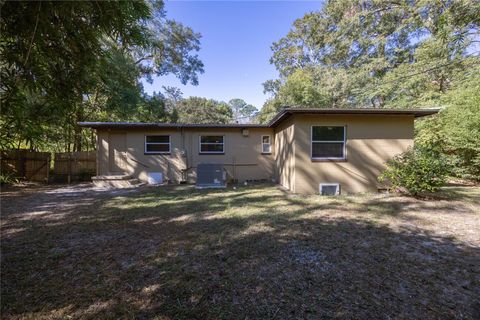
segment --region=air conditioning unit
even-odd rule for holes
[[[341,194],[340,193],[340,184],[338,183],[320,183],[319,186],[319,194],[322,195],[332,196]]]
[[[224,169],[223,164],[212,164],[204,163],[202,164],[198,164],[197,169],[197,177],[196,188],[222,188],[226,187],[226,173]]]

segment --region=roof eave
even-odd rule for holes
[[[81,127],[85,127],[95,129],[169,129],[192,128],[206,128],[210,129],[219,128],[219,129],[226,128],[268,128],[268,125],[248,124],[183,124],[161,123],[139,123],[117,122],[78,122],[77,124]]]
[[[268,124],[269,127],[276,127],[279,123],[293,114],[303,114],[326,115],[398,115],[411,115],[417,118],[432,115],[438,113],[441,109],[359,109],[316,109],[294,108],[285,108],[274,117]]]

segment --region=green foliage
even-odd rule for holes
[[[231,99],[228,103],[232,111],[233,115],[233,120],[237,123],[248,123],[252,121],[255,117],[258,111],[258,109],[254,106],[250,104],[247,104],[244,100],[236,98],[237,99]]]
[[[233,119],[233,115],[231,107],[227,103],[199,97],[190,97],[180,101],[176,109],[178,116],[178,123],[194,123],[198,124],[219,123],[230,123]]]
[[[452,167],[452,173],[456,176],[462,178],[480,181],[480,94],[480,65],[470,69],[461,81],[460,81],[448,92],[441,98],[442,104],[446,106],[437,117],[429,119],[419,122],[417,126],[416,143],[423,146],[437,146],[447,157]]]
[[[423,192],[434,192],[444,185],[447,177],[448,169],[447,163],[442,155],[434,149],[415,147],[387,162],[387,168],[379,177],[379,181],[386,182],[396,191],[406,191],[413,195],[417,195]]]
[[[268,121],[272,119],[278,111],[280,111],[283,106],[282,105],[279,101],[278,99],[268,99],[264,104],[261,110],[257,113],[255,121],[262,124],[268,123]]]
[[[182,83],[198,84],[198,74],[203,72],[203,64],[194,53],[199,50],[199,35],[176,21],[168,20],[163,9],[163,1],[99,1],[64,2],[54,1],[28,2],[2,2],[0,49],[2,53],[1,70],[1,108],[0,148],[13,148],[25,143],[34,148],[73,150],[81,150],[85,144],[90,145],[91,135],[75,125],[77,121],[121,120],[150,119],[154,121],[165,118],[163,102],[157,97],[147,98],[140,83],[142,76],[150,80],[153,75],[175,74]]]
[[[12,174],[4,173],[0,173],[0,185],[11,185],[17,183],[18,183],[19,180]]]
[[[436,1],[432,0],[408,1],[347,0],[343,1],[328,1],[319,12],[310,13],[295,21],[290,32],[272,46],[273,54],[271,61],[280,73],[280,79],[267,81],[263,88],[283,105],[307,107],[386,107],[393,108],[431,105],[437,103],[443,94],[453,86],[453,81],[475,63],[480,63],[478,57],[466,57],[470,49],[474,48],[475,38],[479,36],[480,6],[478,1],[465,0],[455,1]]]

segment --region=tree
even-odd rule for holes
[[[233,117],[232,110],[230,106],[227,103],[205,98],[197,97],[189,97],[189,98],[181,100],[177,108],[178,118],[178,123],[193,123],[202,124],[221,123],[225,124],[231,122]]]
[[[417,123],[417,131],[415,140],[416,144],[430,148],[433,146],[440,149],[449,162],[453,174],[458,177],[480,181],[480,97],[478,93],[480,92],[480,66],[478,65],[469,69],[466,75],[462,74],[462,79],[455,82],[453,88],[441,97],[441,102],[444,108],[438,116],[418,122]]]
[[[167,87],[163,86],[163,88],[165,92],[165,103],[167,111],[171,113],[171,118],[172,122],[177,122],[178,120],[178,113],[177,108],[179,104],[183,97],[183,94],[179,88],[167,86]]]
[[[451,87],[456,72],[468,69],[469,63],[466,58],[479,32],[480,4],[476,1],[435,1],[431,0],[415,1],[370,1],[349,0],[345,1],[328,1],[320,12],[308,14],[294,22],[292,30],[284,37],[272,45],[273,54],[271,61],[280,73],[280,79],[264,83],[265,90],[272,93],[274,98],[282,104],[293,104],[305,107],[313,106],[330,107],[404,107],[413,103],[432,104]]]
[[[9,124],[1,129],[1,143],[7,147],[13,147],[26,140],[33,147],[44,142],[53,127],[66,129],[65,139],[69,140],[67,145],[73,142],[73,150],[82,150],[82,130],[76,126],[76,121],[100,119],[108,114],[110,118],[126,120],[132,117],[144,96],[138,80],[142,77],[150,78],[155,75],[175,74],[184,83],[198,84],[198,73],[203,72],[203,65],[194,52],[199,50],[199,34],[177,22],[166,19],[162,1],[147,2],[143,1],[100,2],[96,1],[68,2],[44,1],[40,2],[2,2],[1,28],[2,40],[0,44],[2,53],[1,88],[2,122]]]
[[[237,123],[248,123],[252,121],[255,117],[255,116],[258,111],[258,109],[252,105],[251,104],[247,104],[244,100],[236,98],[237,99],[231,99],[228,103],[233,113],[233,121]]]

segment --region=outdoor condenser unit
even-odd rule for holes
[[[226,187],[226,173],[224,169],[223,164],[212,164],[205,163],[201,164],[198,164],[197,169],[197,177],[196,188],[219,188]]]

